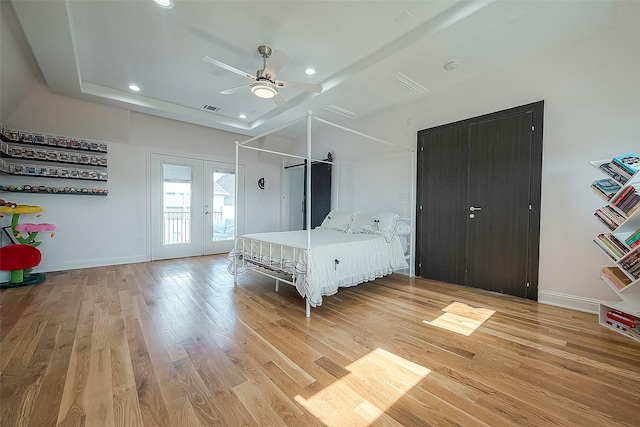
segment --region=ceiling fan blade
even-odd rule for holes
[[[272,99],[275,103],[278,106],[282,106],[286,104],[286,101],[278,94],[276,94]]]
[[[281,51],[272,48],[272,53],[266,61],[266,65],[263,74],[270,74],[272,81],[277,74],[288,61],[289,57]]]
[[[233,87],[219,92],[222,94],[224,94],[226,95],[235,93],[243,89],[249,85],[245,84],[243,85]]]
[[[312,84],[299,82],[283,81],[277,81],[276,84],[277,86],[282,88],[291,89],[308,92],[317,93],[321,93],[323,89],[321,84]]]
[[[210,63],[219,67],[227,70],[244,77],[254,80],[257,78],[254,75],[238,69],[234,67],[219,61],[208,56],[204,56],[203,59],[206,62]]]

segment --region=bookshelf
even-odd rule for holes
[[[591,189],[607,203],[594,213],[595,218],[601,222],[606,229],[593,240],[596,245],[615,265],[601,268],[601,277],[620,298],[622,302],[599,303],[599,324],[640,342],[640,174],[638,165],[628,162],[634,153],[609,159],[588,162],[604,176],[592,182]]]

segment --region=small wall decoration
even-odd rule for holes
[[[268,188],[269,186],[269,182],[266,178],[262,177],[258,179],[258,188],[262,190],[264,190]]]

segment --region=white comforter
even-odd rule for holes
[[[353,286],[389,274],[394,270],[408,268],[399,240],[395,238],[389,243],[381,235],[365,234],[349,234],[337,231],[322,229],[314,229],[311,233],[311,249],[307,255],[307,231],[295,231],[248,234],[244,236],[244,245],[239,240],[238,249],[230,254],[230,271],[233,271],[234,256],[242,254],[236,261],[240,271],[249,265],[252,258],[272,267],[292,275],[296,287],[301,296],[305,297],[313,308],[322,304],[322,296],[335,294],[339,287]],[[294,261],[292,248],[296,248]]]

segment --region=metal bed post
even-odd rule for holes
[[[417,215],[415,207],[416,207],[416,193],[417,171],[417,151],[412,149],[410,158],[411,166],[411,179],[410,177],[411,185],[410,208],[410,222],[412,230],[409,243],[410,247],[409,272],[409,277],[415,277],[415,270],[416,238],[416,227]]]
[[[239,141],[235,141],[235,164],[234,187],[235,196],[234,221],[234,264],[234,287],[237,287],[238,279],[237,267],[238,251],[238,206],[237,202],[239,199],[239,192],[238,194],[239,186]]]
[[[311,212],[312,176],[311,171],[312,167],[311,160],[312,162],[311,151],[311,130],[312,112],[309,110],[307,117],[307,160],[306,177],[307,181],[306,208],[307,242],[307,262],[306,275],[310,273],[310,268],[309,264],[311,245]],[[305,297],[305,314],[308,319],[310,316],[310,305],[307,297]]]

